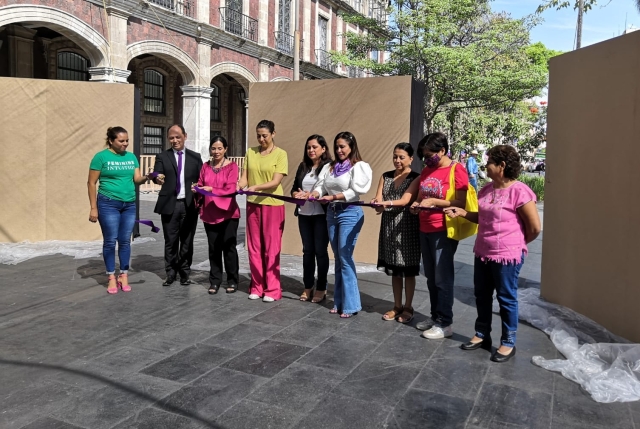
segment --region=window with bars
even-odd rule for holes
[[[214,84],[210,84],[213,90],[211,94],[211,121],[221,122],[220,94],[220,88]]]
[[[163,145],[164,127],[144,126],[143,139],[143,154],[148,155],[155,155],[161,153],[163,149]]]
[[[151,69],[149,69],[144,71],[144,112],[148,113],[165,114],[165,80],[163,74]]]
[[[60,52],[57,56],[57,80],[80,81],[89,81],[89,76],[88,68],[89,66],[89,61],[80,55],[73,52]]]

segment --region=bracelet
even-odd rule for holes
[[[393,206],[393,201],[390,201],[390,206]]]

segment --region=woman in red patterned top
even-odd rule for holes
[[[459,241],[448,238],[445,217],[443,209],[449,207],[465,207],[467,189],[469,184],[467,172],[462,165],[451,160],[448,155],[449,147],[447,137],[442,133],[437,132],[423,137],[418,146],[418,153],[422,153],[425,166],[421,174],[417,198],[411,207],[412,213],[420,215],[420,240],[424,269],[427,280],[431,304],[431,318],[417,324],[417,328],[424,331],[422,336],[429,339],[436,339],[452,336],[453,309],[454,257]],[[450,186],[450,170],[454,168],[455,192],[453,199],[447,200],[446,196]]]
[[[236,248],[240,211],[235,197],[227,198],[205,196],[200,199],[201,204],[200,215],[204,225],[208,240],[210,268],[209,279],[210,283],[209,294],[216,294],[222,282],[223,260],[227,276],[227,293],[236,292],[239,279],[239,262]],[[218,195],[230,194],[235,192],[239,174],[238,165],[234,162],[226,158],[227,142],[223,137],[217,136],[212,139],[210,146],[210,161],[203,165],[198,182],[198,187]]]

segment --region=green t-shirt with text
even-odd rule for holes
[[[135,185],[133,180],[136,167],[139,168],[139,163],[135,155],[130,152],[125,152],[121,154],[116,154],[108,149],[96,153],[90,164],[90,170],[95,170],[100,172],[98,193],[115,200],[126,202],[135,202]]]

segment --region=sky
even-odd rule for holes
[[[585,46],[603,41],[622,34],[625,28],[625,20],[628,27],[633,26],[640,28],[640,14],[635,4],[635,0],[598,0],[598,4],[584,15],[583,22],[583,32],[582,45]],[[565,52],[573,49],[575,40],[575,33],[577,18],[577,12],[571,8],[559,10],[549,9],[542,14],[543,22],[531,31],[531,43],[542,42],[548,48]],[[492,9],[497,12],[502,11],[510,13],[513,18],[519,18],[534,13],[538,5],[544,2],[544,0],[493,0]]]

